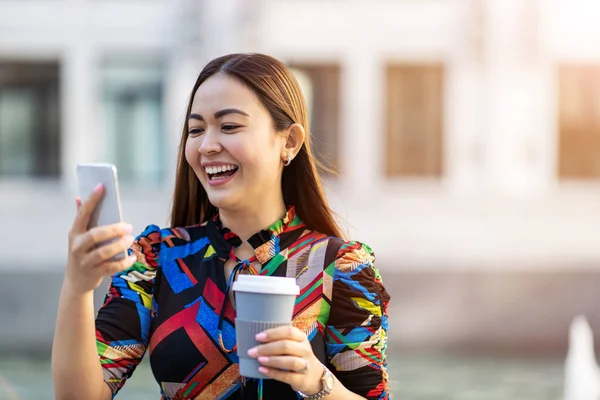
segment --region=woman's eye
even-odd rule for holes
[[[239,128],[239,126],[230,124],[226,124],[222,126],[222,130],[228,132],[232,131],[238,128]]]
[[[192,128],[194,129],[190,129],[189,132],[190,135],[196,135],[200,134],[204,132],[204,129],[198,128]]]

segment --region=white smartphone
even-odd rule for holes
[[[86,163],[77,165],[77,175],[78,179],[79,193],[82,202],[86,200],[91,194],[96,186],[100,183],[104,186],[104,195],[93,212],[88,225],[88,229],[99,226],[102,226],[122,222],[122,217],[118,181],[117,169],[115,165],[106,163]],[[127,256],[126,251],[114,257],[113,260],[122,259]],[[98,244],[99,246],[110,242]]]

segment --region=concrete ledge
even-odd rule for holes
[[[419,273],[388,274],[383,280],[392,297],[390,308],[390,341],[403,348],[458,352],[538,354],[565,354],[568,344],[568,332],[571,321],[578,314],[585,314],[589,320],[598,342],[600,338],[600,272],[589,270],[541,272],[493,272]]]
[[[567,343],[568,327],[573,317],[580,313],[586,314],[596,334],[596,339],[600,341],[600,272],[579,270],[571,272],[442,272],[384,274],[384,282],[392,298],[390,309],[390,344],[402,350],[448,351],[459,352],[565,354]],[[51,349],[62,273],[49,271],[33,273],[16,269],[9,271],[0,271],[0,356],[15,355],[48,356]],[[95,294],[96,307],[101,304],[106,289],[106,282]]]
[[[60,290],[63,278],[62,272],[45,271],[29,272],[20,272],[16,269],[9,271],[0,271],[0,356],[21,355],[40,357],[49,356],[51,350]],[[103,300],[107,285],[107,281],[96,291],[94,301],[96,308],[100,306]]]

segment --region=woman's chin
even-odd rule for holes
[[[230,193],[212,193],[208,192],[208,198],[211,204],[215,207],[219,209],[223,209],[225,210],[234,208],[236,202],[234,196]]]

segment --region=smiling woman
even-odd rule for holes
[[[101,186],[84,204],[78,200],[79,210],[70,235],[69,261],[60,301],[53,353],[53,371],[57,399],[76,398],[108,399],[117,395],[148,349],[154,378],[159,382],[162,399],[355,399],[389,399],[386,359],[389,296],[384,287],[370,246],[354,241],[344,241],[323,193],[311,148],[305,102],[295,76],[278,60],[261,54],[234,54],[215,59],[202,70],[193,88],[182,133],[170,229],[151,225],[135,239],[127,236],[132,228],[121,225],[86,229],[88,217],[102,196]],[[292,327],[282,327],[259,333],[255,339],[262,343],[247,352],[261,364],[259,371],[271,379],[265,381],[241,378],[235,340],[235,301],[229,288],[239,273],[295,278],[301,292],[296,299]],[[93,325],[91,294],[105,275],[112,275],[110,289]],[[106,261],[114,254],[129,246],[130,259],[117,263]],[[96,243],[115,237],[122,240],[97,248]]]

